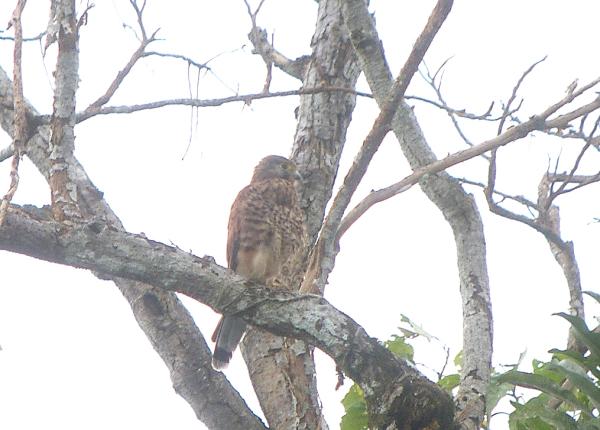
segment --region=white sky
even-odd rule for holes
[[[172,389],[167,370],[137,326],[125,301],[111,283],[97,280],[89,273],[1,252],[2,284],[0,291],[0,429],[200,428],[190,408]],[[231,201],[246,183],[257,160],[270,153],[289,155],[294,133],[296,97],[199,110],[188,155],[183,159],[190,133],[190,109],[177,107],[129,115],[94,118],[77,126],[77,157],[129,230],[225,262],[226,222]],[[598,55],[600,3],[592,0],[565,1],[493,1],[461,0],[457,4],[425,59],[433,70],[451,55],[444,79],[445,98],[452,106],[484,113],[491,101],[507,100],[517,78],[532,63],[547,54],[549,58],[528,78],[522,93],[525,98],[521,117],[526,118],[562,97],[566,88],[577,77],[582,84],[600,74]],[[445,342],[454,356],[461,348],[461,319],[454,245],[451,232],[436,208],[415,188],[369,211],[346,235],[325,297],[356,320],[372,335],[385,340],[395,331],[403,312]],[[542,237],[532,230],[488,214],[479,189],[468,189],[477,195],[485,225],[495,324],[495,364],[512,363],[527,349],[527,358],[547,358],[547,349],[564,346],[567,324],[551,313],[567,310],[567,292],[562,275]],[[159,26],[162,39],[150,49],[187,55],[201,62],[225,52],[210,64],[216,76],[202,76],[199,82],[200,99],[261,91],[265,66],[250,51],[246,37],[250,25],[242,0],[148,2],[146,24],[149,32]],[[135,20],[127,0],[97,1],[81,37],[81,81],[78,101],[79,111],[101,95],[138,45],[130,30],[122,28],[123,22],[135,27]],[[498,189],[535,198],[539,178],[560,153],[561,170],[568,169],[581,143],[559,142],[537,134],[500,150]],[[600,239],[600,225],[590,222],[600,214],[599,186],[560,199],[564,237],[574,241],[585,289],[598,291],[597,243]],[[371,0],[391,68],[397,73],[435,2]],[[109,104],[129,104],[188,95],[187,67],[167,59],[142,59]],[[317,6],[313,1],[266,1],[258,23],[275,34],[276,47],[291,58],[308,53]],[[29,43],[24,52],[25,95],[42,113],[51,113],[54,46],[42,60],[38,43]],[[388,136],[359,190],[358,197],[400,179],[410,172],[393,137]],[[429,142],[440,157],[464,147],[445,114],[417,103],[416,111]],[[336,377],[332,361],[321,355],[318,361],[321,396],[331,428],[336,428],[343,411],[339,401],[351,383],[334,393]],[[373,100],[359,99],[340,170],[342,177],[377,114]],[[23,163],[15,203],[49,203],[47,186],[28,161]],[[48,17],[48,1],[29,0],[23,17],[26,36],[42,32]],[[226,374],[247,399],[252,395],[242,358],[237,353]],[[202,305],[184,298],[203,333],[209,337],[218,316]],[[438,370],[444,358],[439,347],[418,343],[416,360]],[[486,161],[475,160],[451,170],[454,175],[484,180]],[[494,136],[495,125],[473,124],[465,128],[474,143]],[[12,43],[0,41],[0,65],[11,74]],[[272,90],[297,88],[299,83],[275,71]],[[407,93],[434,97],[417,76]],[[8,23],[15,1],[0,2],[0,23]],[[0,194],[8,188],[8,161],[0,165]],[[583,163],[584,173],[597,172],[598,154]],[[0,132],[0,148],[10,144],[9,138]],[[588,300],[588,317],[600,313]],[[506,428],[499,419],[493,429]]]

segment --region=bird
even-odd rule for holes
[[[263,158],[256,166],[250,183],[239,192],[232,205],[228,225],[227,250],[227,262],[230,269],[252,281],[273,288],[282,288],[295,289],[298,285],[292,285],[299,278],[294,272],[299,267],[307,239],[304,213],[300,207],[298,193],[302,179],[295,164],[287,158],[276,155],[270,155]],[[236,315],[224,315],[220,320],[211,339],[216,343],[212,358],[213,369],[221,370],[227,367],[234,351],[246,330],[246,323]]]

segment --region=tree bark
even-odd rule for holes
[[[204,303],[221,313],[238,315],[249,323],[280,336],[289,336],[301,339],[318,347],[331,357],[342,371],[361,386],[369,407],[370,425],[375,428],[419,429],[436,428],[453,429],[454,407],[448,395],[403,360],[398,359],[349,317],[333,307],[322,297],[253,286],[249,288],[248,281],[230,271],[217,265],[209,258],[200,258],[164,244],[114,228],[100,219],[70,226],[40,217],[35,213],[12,205],[8,212],[5,224],[0,230],[0,249],[20,253],[51,262],[92,270],[109,279],[125,279],[150,285],[171,292],[179,292]],[[162,307],[152,297],[145,298],[147,311],[156,313]]]
[[[176,295],[146,284],[117,277],[110,277],[126,298],[138,323],[169,370],[175,390],[189,403],[198,418],[212,429],[232,430],[237,428],[252,429],[265,429],[264,424],[248,407],[243,399],[220,372],[213,371],[211,365],[211,353],[194,321]],[[78,195],[78,204],[85,217],[101,219],[118,230],[123,226],[75,158],[71,158],[69,168],[75,179]],[[49,153],[50,129],[32,107],[28,106],[28,116],[31,127],[26,148],[27,156],[49,182],[51,167]],[[14,134],[12,102],[12,82],[0,67],[0,125],[10,136]]]
[[[78,44],[79,32],[76,15],[75,0],[53,0],[49,29],[54,29],[47,35],[48,41],[57,36],[58,44],[58,54],[55,75],[55,85],[53,111],[50,130],[51,130],[49,157],[51,167],[48,181],[50,186],[53,216],[59,221],[78,219],[81,215],[77,206],[77,189],[70,169],[75,143],[75,135],[74,131],[75,121],[76,96],[79,80],[79,59]]]
[[[455,238],[463,311],[463,357],[461,383],[456,401],[458,415],[464,429],[477,430],[485,414],[485,398],[491,371],[492,341],[492,318],[483,224],[473,198],[465,192],[457,181],[445,172],[429,176],[420,182],[421,188],[428,197],[441,211],[451,227]],[[342,12],[362,69],[378,104],[382,106],[386,99],[392,83],[392,78],[375,25],[364,0],[344,0]],[[392,128],[413,170],[431,164],[436,158],[427,143],[412,110],[406,103],[402,102],[392,124]]]
[[[257,329],[249,329],[242,344],[242,352],[248,366],[251,379],[265,415],[271,427],[279,429],[326,429],[327,425],[323,417],[317,390],[313,348],[302,341],[281,338]],[[298,122],[292,155],[303,177],[301,204],[306,214],[307,223],[311,244],[315,241],[323,220],[325,207],[330,198],[356,97],[353,93],[332,91],[301,96],[297,114]],[[304,89],[324,86],[354,89],[360,72],[348,37],[344,31],[339,0],[322,0],[319,4],[316,26],[311,45],[312,53],[309,59],[303,59],[303,75],[298,74],[299,67],[284,68],[293,72],[292,76],[302,79]],[[269,62],[273,49],[266,42],[259,29],[254,29],[250,36],[256,50]]]

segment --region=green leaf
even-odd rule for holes
[[[497,405],[499,401],[512,391],[514,384],[503,382],[498,381],[496,377],[493,376],[488,386],[486,400],[486,409],[490,415]]]
[[[562,312],[554,314],[560,316],[570,322],[575,332],[575,336],[580,340],[587,346],[591,353],[593,357],[600,359],[600,333],[595,333],[590,331],[587,326],[585,322],[580,318]]]
[[[595,360],[590,357],[583,357],[581,353],[574,351],[568,350],[564,350],[552,349],[548,351],[553,354],[556,358],[562,361],[567,360],[571,361],[577,364],[581,367],[592,373],[596,378],[600,379],[600,373],[599,360]]]
[[[391,340],[384,341],[384,346],[398,357],[411,362],[414,363],[414,350],[413,346],[407,343],[404,336],[393,335]]]
[[[548,397],[544,394],[529,401],[523,405],[516,403],[512,403],[516,410],[510,415],[509,422],[510,429],[529,430],[578,430],[577,424],[573,418],[564,412],[554,410],[547,407]]]
[[[515,370],[511,370],[497,377],[498,382],[505,382],[527,388],[531,388],[551,395],[561,400],[569,403],[581,410],[586,410],[586,407],[577,399],[573,393],[560,387],[560,385],[545,376],[537,374],[531,374]]]
[[[438,385],[449,393],[455,388],[459,386],[460,382],[460,375],[458,374],[448,374],[450,375],[443,376],[437,383]]]
[[[364,394],[361,389],[357,384],[353,384],[346,395],[342,400],[342,404],[345,409],[345,414],[342,418],[340,424],[340,430],[368,430],[368,416],[366,408],[366,403],[364,398]]]
[[[549,363],[538,361],[540,360],[532,360],[533,373],[544,377],[556,383],[560,384],[564,381],[565,377],[562,373],[553,368],[549,366]]]
[[[600,294],[595,292],[589,291],[583,291],[583,293],[588,295],[593,298],[600,304]]]
[[[600,430],[600,419],[596,418],[595,417],[592,421],[588,421],[580,424],[579,425],[580,430]]]
[[[588,397],[596,409],[600,410],[600,387],[598,386],[592,381],[586,377],[585,372],[580,373],[567,368],[564,364],[557,365],[550,363],[551,366],[561,370],[570,381]],[[591,411],[584,409],[587,413],[591,415]]]
[[[406,337],[413,337],[420,336],[425,337],[428,341],[435,340],[439,340],[438,338],[432,335],[426,331],[419,325],[412,321],[410,318],[403,314],[401,314],[401,322],[407,323],[411,329],[410,331],[406,330],[407,334],[409,333],[413,334]],[[405,332],[405,328],[399,327],[401,331]]]
[[[459,371],[462,367],[463,361],[463,352],[461,349],[456,355],[453,361],[454,364]]]

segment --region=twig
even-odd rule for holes
[[[13,156],[11,165],[10,178],[11,179],[9,188],[7,192],[4,196],[0,204],[0,229],[4,223],[10,203],[15,194],[18,187],[19,179],[18,169],[19,165],[20,157],[18,153],[15,153]]]
[[[141,36],[140,42],[142,43],[148,39],[143,21],[143,13],[146,6],[146,0],[143,0],[142,7],[138,7],[137,0],[129,0],[129,1],[133,8],[136,13],[138,24],[141,32],[142,38]]]
[[[24,38],[22,38],[22,42],[40,41],[46,34],[46,31],[44,31],[35,36]],[[15,41],[15,37],[11,36],[4,36],[0,35],[0,41]]]
[[[314,291],[315,285],[319,291],[323,288],[324,284],[322,263],[327,252],[331,252],[331,246],[337,248],[338,242],[336,233],[341,220],[351,198],[363,177],[372,158],[390,129],[392,120],[411,80],[435,36],[448,15],[453,4],[453,0],[439,0],[433,10],[425,27],[417,39],[407,60],[393,84],[379,114],[346,176],[343,183],[335,197],[321,230],[320,236],[311,255],[307,273],[301,289],[304,292]]]
[[[252,28],[249,37],[254,46],[260,51],[266,66],[266,75],[265,82],[262,93],[268,93],[269,91],[272,78],[273,57],[272,53],[274,50],[274,35],[272,35],[270,44],[266,40],[266,32],[257,27],[256,18],[265,1],[266,0],[261,0],[255,11],[253,13],[247,0],[244,0],[252,24]]]
[[[139,26],[142,36],[139,47],[134,52],[125,66],[118,73],[104,94],[102,95],[85,109],[83,113],[93,112],[108,102],[118,89],[123,81],[128,75],[133,67],[142,56],[143,58],[145,50],[148,45],[156,40],[156,36],[159,30],[157,28],[148,38],[143,21],[143,12],[146,5],[146,0],[144,0],[141,7],[139,7],[136,0],[130,0],[130,3],[135,10]],[[157,52],[155,55],[159,55]]]
[[[23,40],[21,20],[22,13],[26,4],[26,0],[18,0],[11,21],[9,25],[14,27],[14,31],[13,68],[13,101],[15,129],[13,143],[14,152],[11,165],[10,178],[11,178],[10,185],[0,204],[0,228],[4,223],[9,205],[18,187],[19,181],[18,169],[21,156],[24,150],[24,145],[27,138],[27,125],[26,108],[23,93],[22,68],[22,46]]]
[[[256,17],[265,0],[262,0],[255,12],[252,12],[251,8],[247,0],[244,0],[247,10],[251,20],[252,27],[248,36],[254,48],[253,53],[259,54],[263,59],[267,68],[267,76],[266,81],[269,82],[269,73],[272,73],[271,69],[273,64],[289,75],[302,81],[306,67],[310,59],[310,56],[302,56],[294,60],[287,57],[275,49],[273,39],[269,42],[266,30],[257,26],[256,21]]]
[[[373,192],[366,197],[348,213],[341,223],[338,232],[338,240],[349,227],[372,206],[407,190],[418,182],[424,175],[436,173],[482,154],[486,152],[527,136],[531,131],[557,127],[564,127],[571,121],[593,111],[600,108],[600,96],[591,102],[572,111],[549,120],[548,117],[580,95],[600,82],[600,78],[597,78],[581,90],[568,95],[541,113],[520,124],[510,128],[500,135],[473,147],[455,153],[443,159],[416,170],[410,175],[398,182],[385,188]]]
[[[270,91],[270,87],[272,79],[273,60],[269,59],[266,63],[267,74],[266,75],[265,81],[262,92],[264,93],[268,93]],[[272,34],[271,39],[271,46],[274,47],[274,34]]]
[[[600,136],[593,137],[600,123],[600,116],[595,123],[589,137],[585,138],[586,142],[577,157],[570,172],[566,175],[560,176],[555,173],[552,178],[550,178],[552,185],[550,188],[550,192],[546,201],[546,206],[545,210],[547,210],[555,199],[562,194],[565,194],[580,188],[594,182],[598,182],[600,173],[591,176],[587,176],[585,180],[573,181],[573,179],[583,157],[589,148],[594,145],[594,142],[600,138]],[[553,190],[553,185],[557,182],[561,182],[561,184],[557,190]],[[568,189],[566,187],[572,182],[577,182],[578,185]],[[583,127],[583,123],[580,128],[581,130]]]
[[[513,88],[511,95],[504,108],[500,123],[498,127],[497,135],[501,134],[506,120],[513,113],[510,108],[517,95],[519,89],[522,84],[527,76],[531,73],[536,66],[546,60],[548,56],[544,56],[543,58],[535,62],[527,69],[523,73]],[[521,100],[518,107],[520,107],[523,101]]]
[[[165,53],[154,51],[147,51],[142,53],[141,57],[157,56],[165,58],[170,58],[177,59],[185,61],[188,65],[192,65],[196,67],[200,70],[201,69],[211,70],[207,63],[213,60],[216,56],[212,58],[204,63],[200,63],[194,60],[189,57],[179,54]]]
[[[405,96],[405,100],[414,100],[430,104],[449,113],[458,117],[473,120],[478,120],[490,122],[496,122],[502,119],[503,115],[497,116],[491,116],[491,112],[494,104],[493,102],[485,113],[481,114],[477,114],[468,112],[464,109],[459,109],[453,108],[444,103],[437,102],[423,97],[417,96]],[[519,110],[520,106],[509,112],[509,114],[514,114]]]
[[[455,117],[456,111],[447,108],[447,104],[441,92],[441,88],[443,72],[438,85],[437,86],[435,81],[437,76],[443,70],[445,66],[452,57],[446,59],[432,77],[428,67],[424,64],[425,69],[427,73],[420,73],[424,80],[431,86],[440,102],[443,109],[445,109],[457,132],[467,146],[473,147],[473,144],[463,131]]]
[[[495,190],[494,189],[493,193],[501,197],[505,200],[512,200],[534,210],[538,210],[536,203],[530,200],[523,196],[517,195],[518,196],[511,195]],[[488,186],[480,182],[470,180],[466,178],[458,178],[456,179],[462,183],[475,186],[484,189]]]
[[[551,185],[550,190],[548,197],[545,202],[545,206],[544,210],[547,211],[557,197],[579,187],[568,190],[566,190],[567,185],[571,182],[571,178],[574,176],[585,153],[589,149],[591,145],[591,141],[587,141],[583,147],[577,157],[570,172],[568,173],[566,178],[561,183],[557,190],[553,190]],[[551,181],[552,185],[559,181]],[[578,187],[582,186],[581,182]],[[556,177],[556,173],[554,176]]]
[[[161,108],[167,106],[177,106],[213,107],[235,102],[242,102],[247,104],[255,100],[266,99],[280,97],[296,96],[306,94],[315,94],[325,92],[333,92],[337,91],[354,94],[358,96],[372,98],[371,94],[356,91],[349,88],[330,86],[310,88],[267,93],[257,93],[231,96],[217,99],[171,99],[158,101],[135,105],[111,106],[93,108],[93,109],[88,108],[77,115],[77,123],[82,122],[94,116],[98,115],[131,113],[144,110]]]

